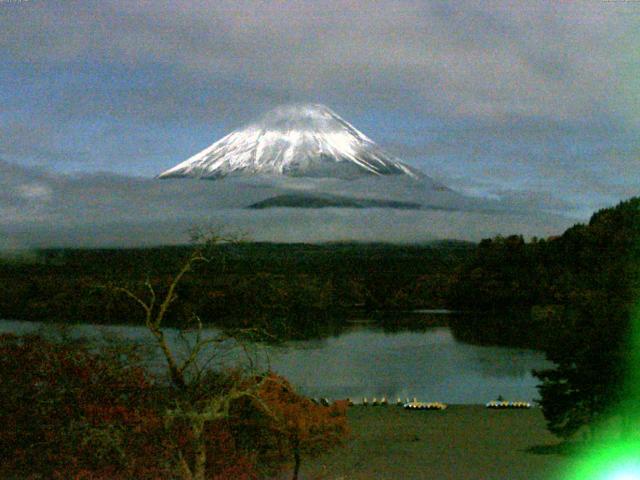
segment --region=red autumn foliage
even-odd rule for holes
[[[152,479],[176,478],[176,460],[179,453],[187,457],[194,447],[193,431],[187,421],[166,424],[164,414],[177,392],[164,385],[155,383],[148,373],[120,351],[97,351],[81,344],[55,343],[38,336],[0,335],[0,478],[41,478],[85,480]],[[317,405],[296,393],[286,380],[271,374],[265,381],[260,378],[245,379],[246,386],[258,386],[256,397],[239,400],[232,407],[229,418],[207,423],[205,432],[208,463],[206,478],[213,480],[232,479],[251,480],[280,471],[287,464],[299,465],[301,455],[315,454],[336,444],[346,433],[345,404],[337,404],[329,408]],[[225,376],[219,375],[223,380],[210,388],[224,390]],[[239,382],[233,373],[226,383]]]
[[[175,439],[181,438],[188,445],[188,431],[175,426],[171,431],[165,428],[163,415],[169,396],[166,388],[155,385],[143,369],[132,365],[123,359],[121,353],[95,352],[82,345],[61,344],[48,341],[38,336],[0,335],[0,478],[40,478],[88,480],[143,479],[174,478]],[[255,478],[253,464],[248,456],[236,449],[233,440],[222,424],[210,429],[208,441],[218,461],[211,466],[209,478]]]
[[[308,398],[298,394],[288,381],[282,377],[270,373],[265,381],[263,381],[257,394],[264,406],[257,414],[245,411],[239,415],[236,411],[236,426],[252,439],[254,451],[263,452],[261,464],[266,465],[270,462],[281,467],[283,461],[293,466],[295,479],[299,469],[302,457],[315,455],[340,445],[349,433],[346,416],[347,401],[339,401],[328,407],[316,404]]]
[[[311,454],[326,450],[327,448],[340,442],[348,432],[346,417],[347,401],[338,401],[327,407],[315,403],[308,398],[296,393],[294,389],[287,380],[274,374],[270,374],[270,381],[264,382],[258,394],[271,411],[276,420],[274,426],[275,430],[282,433],[291,444],[298,444],[300,449],[305,453]]]
[[[143,369],[129,364],[121,358],[122,352],[91,352],[86,346],[55,343],[36,336],[1,335],[0,343],[0,418],[3,428],[0,432],[0,477],[25,476],[52,478],[123,478],[134,476],[141,478],[157,478],[165,472],[158,459],[163,455],[161,442],[150,458],[136,457],[136,461],[131,461],[130,452],[140,450],[150,442],[159,439],[163,423],[153,406],[152,397],[153,385]]]

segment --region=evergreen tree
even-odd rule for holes
[[[594,299],[569,314],[571,320],[566,320],[554,343],[547,349],[547,358],[555,364],[555,368],[533,372],[542,382],[538,387],[541,397],[540,401],[549,431],[567,440],[584,427],[589,431],[600,420],[613,414],[625,396],[624,385],[626,365],[626,343],[629,321],[627,312],[613,305]]]
[[[554,246],[553,256],[565,255],[572,263],[574,285],[559,284],[567,307],[565,316],[555,322],[554,341],[550,342],[546,350],[547,358],[556,364],[554,368],[533,373],[543,382],[539,387],[541,405],[550,431],[563,438],[569,438],[584,427],[590,428],[602,419],[620,412],[629,399],[630,392],[625,382],[629,372],[636,367],[628,362],[633,358],[630,349],[632,345],[631,319],[634,305],[638,300],[638,270],[640,266],[640,199],[635,198],[594,214],[587,226],[578,226],[568,230]]]

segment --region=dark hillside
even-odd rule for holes
[[[640,198],[634,198],[595,213],[586,225],[580,224],[570,228],[558,237],[525,242],[521,236],[500,237],[482,241],[476,250],[452,277],[447,303],[450,308],[472,311],[493,312],[492,320],[485,322],[462,322],[459,328],[463,335],[480,338],[488,331],[496,332],[494,342],[514,345],[525,339],[528,344],[539,347],[544,346],[549,338],[557,334],[557,327],[567,322],[566,313],[583,309],[585,305],[598,305],[599,311],[608,311],[612,319],[622,317],[615,310],[627,312],[635,299],[637,270],[640,259]],[[521,312],[515,324],[512,316],[498,315],[510,311]]]
[[[475,247],[470,243],[450,241],[429,245],[360,244],[355,243],[303,244],[244,243],[220,245],[214,253],[214,261],[189,275],[180,286],[180,307],[171,312],[170,318],[175,322],[185,321],[196,311],[205,322],[228,324],[238,322],[247,325],[269,318],[314,315],[318,318],[355,306],[368,309],[442,308],[449,274]],[[137,307],[104,287],[110,285],[126,285],[142,293],[147,276],[160,291],[191,252],[189,246],[146,249],[71,249],[38,251],[31,262],[5,260],[0,267],[0,318],[71,322],[114,323],[138,323],[141,319]]]

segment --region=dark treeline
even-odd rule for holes
[[[427,245],[401,245],[341,243],[315,245],[303,244],[239,243],[219,245],[213,255],[214,261],[200,266],[180,284],[178,293],[180,300],[170,312],[169,321],[176,323],[188,321],[195,313],[206,323],[228,326],[260,326],[263,322],[279,333],[294,334],[324,327],[340,314],[355,308],[367,310],[404,310],[418,308],[441,308],[445,305],[451,273],[475,248],[474,244],[462,242],[441,242]],[[145,295],[144,282],[148,279],[160,292],[183,264],[192,249],[187,246],[140,249],[62,249],[40,250],[24,260],[4,260],[0,272],[0,317],[42,321],[141,324],[142,313],[136,304],[114,290],[112,286],[125,286],[140,295]]]
[[[640,258],[638,251],[640,240],[640,199],[635,198],[594,214],[587,225],[579,224],[565,231],[561,236],[525,242],[521,236],[500,237],[482,241],[474,252],[458,269],[449,283],[448,306],[456,309],[491,312],[480,320],[476,317],[472,320],[459,319],[453,327],[466,340],[528,346],[543,348],[560,336],[562,330],[574,325],[578,316],[586,310],[597,311],[610,322],[611,328],[618,328],[612,324],[625,318],[635,300],[636,272]]]

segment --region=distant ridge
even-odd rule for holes
[[[362,199],[330,195],[296,194],[283,194],[252,204],[246,208],[253,209],[282,208],[288,207],[297,208],[383,208],[411,210],[419,210],[423,207],[419,203],[390,200]]]

